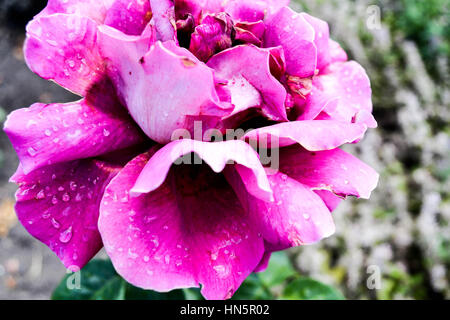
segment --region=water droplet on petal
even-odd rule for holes
[[[36,199],[43,199],[45,198],[45,194],[44,190],[42,190],[36,195]]]
[[[62,196],[62,200],[65,202],[66,202],[70,201],[70,197],[68,193],[66,193]]]
[[[60,224],[54,217],[53,219],[52,217],[51,222],[54,228],[58,229],[60,228]]]
[[[69,227],[69,228],[62,232],[60,234],[59,240],[63,243],[67,243],[71,240],[72,236],[72,226]]]
[[[29,155],[33,157],[37,154],[37,152],[33,147],[29,147],[27,151],[28,151]]]

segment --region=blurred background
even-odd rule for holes
[[[450,75],[449,68],[450,46],[450,0],[305,0],[292,2],[292,8],[305,11],[329,22],[332,37],[344,47],[351,58],[363,65],[372,81],[374,110],[380,128],[368,132],[363,142],[355,146],[346,146],[347,150],[357,155],[381,173],[380,183],[370,200],[349,200],[341,204],[334,214],[337,227],[336,235],[316,245],[292,249],[288,254],[295,264],[297,272],[338,288],[348,299],[450,299]],[[18,160],[5,134],[0,131],[0,299],[48,299],[66,270],[49,249],[30,236],[17,221],[13,210],[15,186],[7,181],[16,168]],[[23,59],[22,48],[26,23],[45,6],[46,1],[24,0],[0,0],[0,121],[2,125],[7,114],[15,109],[27,107],[35,102],[68,102],[75,98],[57,85],[41,79],[28,70]],[[381,286],[377,289],[369,289],[366,283],[375,270],[381,271]]]

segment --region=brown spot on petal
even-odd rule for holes
[[[196,62],[190,59],[190,58],[184,57],[186,58],[182,58],[181,60],[183,64],[186,68],[191,68],[196,66]]]

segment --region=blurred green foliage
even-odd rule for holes
[[[112,264],[109,260],[93,260],[77,273],[67,274],[53,292],[52,299],[57,300],[203,300],[199,289],[191,289],[175,290],[168,293],[160,293],[149,290],[143,290],[135,287],[128,283],[116,273]],[[344,299],[343,295],[335,289],[312,279],[299,276],[286,254],[281,251],[273,255],[266,271],[250,275],[245,281],[233,297],[234,300],[269,300],[278,299],[287,300],[291,299],[300,300],[318,300],[322,299],[333,300]]]
[[[406,38],[415,42],[418,46],[429,71],[436,75],[436,58],[441,55],[450,56],[450,1],[446,0],[428,0],[424,1],[412,0],[399,0],[394,2],[393,10],[387,10],[383,13],[384,19],[391,27],[395,31],[403,33]]]

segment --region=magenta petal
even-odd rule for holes
[[[368,199],[378,183],[379,175],[370,167],[352,155],[338,149],[316,152],[310,152],[299,147],[282,149],[280,155],[280,171],[284,173],[315,190],[328,190],[339,196],[354,196]]]
[[[323,106],[323,111],[333,119],[343,121],[352,122],[359,112],[364,112],[365,116],[361,117],[363,120],[358,122],[366,124],[370,128],[376,127],[376,123],[371,115],[372,109],[371,90],[370,81],[364,69],[357,62],[351,61],[342,63],[333,63],[324,70],[324,74],[317,76],[313,81],[313,94],[309,96],[306,108],[316,105]]]
[[[364,124],[357,124],[338,121],[326,120],[309,120],[307,121],[293,121],[278,124],[253,130],[246,134],[243,138],[252,141],[258,141],[264,145],[271,145],[277,141],[280,147],[293,145],[298,143],[306,149],[312,151],[330,150],[347,143],[351,143],[362,138],[367,128]]]
[[[271,51],[258,48],[251,45],[241,45],[224,51],[214,56],[208,61],[207,65],[215,70],[215,74],[217,78],[229,81],[225,86],[230,91],[231,97],[231,101],[235,107],[232,115],[247,109],[261,106],[262,110],[270,119],[283,121],[287,120],[286,110],[284,104],[286,97],[286,91],[279,81],[271,74],[270,66],[271,58]]]
[[[203,18],[202,23],[196,27],[194,33],[192,33],[189,49],[199,60],[207,62],[206,61],[217,52],[227,49],[232,46],[232,42],[233,22],[228,14],[220,13],[219,14],[209,15]]]
[[[327,190],[314,190],[314,192],[318,195],[319,195],[326,205],[330,212],[333,212],[343,200],[343,199],[337,196],[331,192]]]
[[[282,46],[285,53],[287,68],[287,73],[292,76],[296,76],[302,78],[312,77],[315,73],[317,62],[317,50],[314,42],[315,36],[315,32],[312,26],[308,23],[303,15],[295,12],[287,7],[283,7],[266,22],[265,47],[271,47]]]
[[[173,0],[150,0],[153,18],[152,19],[156,30],[157,36],[157,40],[166,41],[172,40],[176,40],[175,19],[174,5]]]
[[[61,260],[66,267],[74,271],[78,271],[101,249],[102,243],[97,226],[99,214],[99,208],[104,189],[113,176],[118,172],[119,168],[91,159],[71,162],[45,167],[24,175],[20,167],[11,180],[20,186],[16,194],[17,203],[15,208],[20,221],[30,234],[47,245]]]
[[[145,153],[129,163],[109,185],[102,202],[99,227],[106,250],[119,274],[135,286],[160,291],[167,291],[178,288],[202,286],[202,295],[208,299],[229,299],[242,282],[255,268],[263,256],[264,243],[250,223],[248,214],[243,209],[230,187],[222,183],[219,175],[212,172],[202,172],[201,188],[194,182],[188,173],[178,172],[179,167],[168,177],[169,181],[160,186],[157,190],[136,198],[128,198],[128,192],[151,156]]]
[[[329,41],[330,55],[331,63],[338,62],[346,62],[348,59],[348,57],[346,53],[339,44],[335,41],[331,39]]]
[[[272,253],[273,252],[267,251],[266,250],[259,264],[255,269],[254,272],[264,272],[267,268],[269,264]]]
[[[63,104],[53,104],[47,105],[39,103],[33,105],[29,108],[16,110],[9,115],[4,125],[4,129],[11,141],[19,157],[25,173],[28,173],[37,168],[47,165],[96,156],[109,152],[131,146],[142,142],[142,135],[128,117],[123,112],[102,110],[84,99],[78,102]]]
[[[99,53],[97,45],[97,24],[91,19],[75,15],[57,14],[49,16],[44,16],[33,20],[27,26],[27,37],[24,50],[26,61],[32,71],[36,73],[44,79],[53,80],[62,86],[77,94],[84,95],[89,88],[103,73],[103,59]]]
[[[177,47],[173,41],[163,43],[157,41],[143,57],[139,55],[141,51],[133,41],[125,41],[121,38],[105,32],[102,28],[101,33],[102,52],[109,60],[109,67],[114,82],[121,97],[133,118],[150,138],[162,144],[169,142],[176,129],[193,129],[193,121],[191,117],[200,116],[207,116],[216,117],[218,123],[222,117],[230,113],[228,105],[223,106],[219,100],[214,83],[213,71],[184,48]]]
[[[281,250],[295,246],[314,243],[322,239],[331,235],[335,232],[335,226],[330,212],[320,197],[316,194],[307,186],[293,179],[284,173],[279,172],[272,174],[268,173],[268,176],[275,200],[271,203],[260,200],[245,192],[239,180],[227,177],[241,201],[251,213],[256,228],[261,231],[263,237],[273,250]]]
[[[151,18],[152,14],[149,0],[115,0],[111,7],[109,9],[104,20],[104,24],[115,28],[129,35],[140,35],[147,25]],[[96,0],[91,2],[97,2]]]
[[[229,14],[230,14],[235,21],[254,22],[265,19],[264,18],[268,15],[272,14],[276,12],[281,8],[286,6],[289,4],[289,0],[254,0],[250,1],[234,0],[230,0],[228,1],[223,1],[224,5],[224,10]]]
[[[90,18],[100,24],[103,23],[109,8],[115,0],[98,0],[94,1],[90,0],[48,0],[47,6],[34,18],[40,17],[47,16],[58,13],[71,14]]]
[[[164,182],[169,171],[172,166],[180,157],[194,152],[211,167],[214,172],[222,172],[230,160],[233,161],[239,165],[237,170],[244,181],[251,180],[257,186],[255,187],[248,185],[248,191],[257,196],[270,201],[272,194],[267,177],[256,152],[247,144],[242,141],[233,140],[229,141],[212,143],[185,139],[172,142],[161,149],[150,159],[137,180],[131,192],[136,195],[150,192],[155,190]]]
[[[330,64],[331,60],[330,48],[329,43],[329,28],[327,23],[322,20],[302,12],[303,17],[308,21],[315,30],[315,34],[314,43],[317,49],[317,69],[321,70],[325,67]]]

